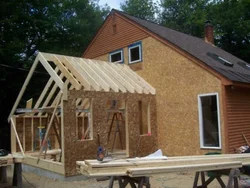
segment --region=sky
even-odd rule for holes
[[[112,9],[113,8],[121,10],[120,9],[120,3],[122,3],[126,0],[99,0],[99,5],[103,5],[107,3],[111,8]],[[158,0],[153,0],[155,2]]]
[[[120,3],[122,3],[126,0],[99,0],[99,4],[102,5],[106,4],[107,3],[111,8],[112,10],[112,8],[119,9],[120,9]]]

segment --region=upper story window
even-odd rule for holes
[[[138,42],[133,44],[129,46],[128,47],[129,59],[128,64],[132,64],[134,63],[141,62],[142,60],[142,43],[140,42]]]
[[[117,50],[110,53],[109,54],[109,60],[110,62],[123,63],[124,62],[123,59],[123,50],[121,49],[122,50]]]

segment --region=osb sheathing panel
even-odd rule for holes
[[[154,152],[157,148],[157,142],[156,138],[157,134],[156,121],[156,107],[155,96],[150,95],[132,94],[128,94],[109,92],[88,92],[72,90],[68,94],[68,101],[64,101],[64,142],[65,168],[66,176],[76,175],[76,166],[75,162],[79,160],[90,159],[95,159],[97,151],[98,146],[97,139],[97,135],[99,132],[101,145],[105,147],[107,146],[108,127],[106,123],[107,116],[106,105],[108,100],[127,100],[127,119],[129,135],[129,155],[133,157],[137,150],[138,156],[145,155]],[[76,136],[76,128],[75,105],[75,100],[78,98],[93,98],[93,140],[83,141],[79,141]],[[142,136],[139,147],[138,145],[138,141],[140,137],[139,133],[138,118],[138,106],[136,102],[140,100],[145,102],[147,101],[151,101],[151,128],[152,136]]]
[[[227,115],[228,133],[227,137],[228,141],[228,148],[230,153],[234,153],[235,151],[234,149],[247,144],[242,135],[243,132],[245,136],[250,142],[250,90],[249,88],[245,88],[235,87],[228,86],[227,88],[226,86],[226,103]]]
[[[203,154],[212,150],[200,149],[199,123],[198,110],[198,94],[215,93],[219,93],[220,109],[220,114],[222,138],[222,150],[215,150],[223,152],[225,151],[225,146],[224,127],[222,107],[222,97],[221,84],[220,80],[187,58],[181,55],[173,49],[151,37],[142,40],[143,69],[136,72],[141,76],[156,89],[157,113],[157,122],[158,132],[159,148],[163,150],[165,155],[190,155]],[[124,48],[125,65],[128,61],[128,53],[127,48]],[[96,58],[96,59],[107,60],[108,54]]]

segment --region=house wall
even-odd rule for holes
[[[199,123],[198,110],[198,94],[215,93],[219,93],[220,109],[220,119],[222,136],[222,152],[225,152],[225,147],[224,126],[222,108],[222,92],[220,80],[187,58],[181,55],[173,49],[151,37],[148,37],[142,40],[142,46],[143,62],[141,63],[132,65],[131,68],[133,69],[156,89],[158,138],[159,143],[158,147],[162,149],[166,155],[190,155],[203,154],[212,150],[200,149]],[[127,47],[124,47],[124,54],[125,62],[127,65],[128,57]],[[108,53],[95,58],[107,61],[108,59]],[[220,152],[221,150],[215,150]]]
[[[101,145],[107,148],[107,141],[109,125],[106,124],[107,116],[106,106],[108,100],[125,100],[127,105],[126,110],[127,114],[126,119],[128,130],[127,141],[128,139],[129,148],[128,152],[130,157],[135,157],[136,152],[138,156],[144,156],[149,154],[153,152],[157,149],[157,138],[156,115],[156,105],[155,96],[153,95],[125,93],[105,92],[93,92],[70,90],[68,93],[68,100],[64,102],[63,106],[64,116],[64,160],[66,176],[71,176],[77,174],[76,169],[76,161],[88,159],[95,159],[97,155],[98,144],[97,139],[98,132],[100,136],[100,141]],[[82,141],[77,139],[76,130],[76,119],[75,106],[77,98],[93,98],[92,110],[93,108],[93,140],[88,140]],[[137,103],[139,101],[145,102],[150,101],[151,110],[150,113],[151,136],[140,136],[139,123],[139,109]]]
[[[246,138],[250,141],[250,115],[249,117],[250,111],[250,89],[248,88],[242,88],[233,86],[233,87],[229,86],[225,88],[225,94],[227,121],[227,125],[228,129],[227,133],[228,143],[228,149],[229,153],[233,153],[235,152],[235,148],[239,148],[240,146],[247,145],[247,144],[242,135],[242,133],[244,134]]]

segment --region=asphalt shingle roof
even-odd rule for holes
[[[233,81],[246,83],[250,83],[250,68],[249,70],[239,65],[238,62],[242,62],[246,63],[246,62],[219,48],[210,44],[199,38],[176,31],[160,25],[152,22],[141,19],[113,9],[113,11],[117,12],[130,20],[152,32],[162,38],[170,42],[201,61],[205,64],[213,69],[228,79]],[[232,67],[226,66],[208,55],[208,53],[213,53],[234,64]]]

